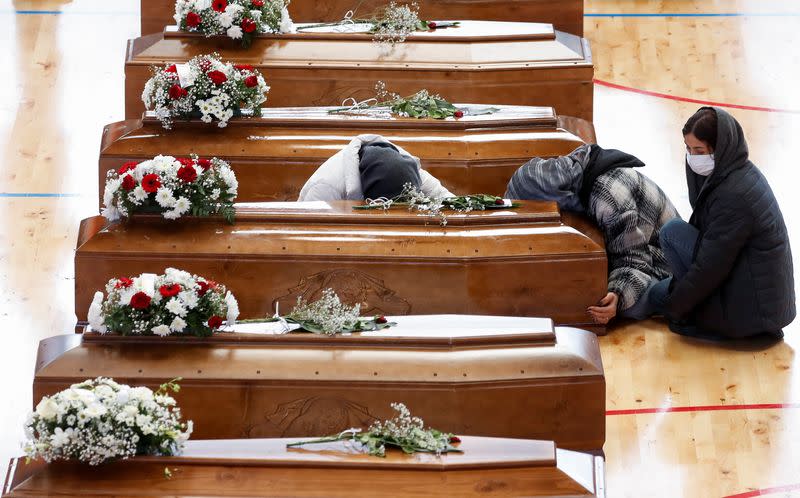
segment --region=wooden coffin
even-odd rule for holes
[[[107,170],[117,170],[126,161],[143,161],[161,154],[184,158],[193,153],[203,157],[219,157],[231,163],[239,181],[239,202],[295,201],[304,183],[322,163],[360,134],[371,133],[382,135],[421,159],[422,165],[456,194],[485,193],[502,196],[514,171],[532,157],[549,157],[567,154],[583,143],[577,135],[585,130],[579,128],[573,132],[564,129],[551,108],[516,106],[497,106],[501,110],[493,115],[468,116],[458,120],[422,120],[410,118],[380,118],[327,113],[328,108],[288,108],[265,109],[262,118],[234,119],[223,129],[197,121],[175,123],[172,130],[164,130],[158,120],[148,113],[141,119],[121,121],[106,126],[103,131],[99,167],[99,198],[102,202]],[[590,123],[585,123],[585,129],[594,131]],[[592,142],[593,132],[585,139]]]
[[[593,66],[588,41],[577,36],[555,30],[548,24],[483,21],[464,21],[460,27],[412,34],[388,54],[367,34],[327,33],[308,33],[258,36],[248,50],[243,50],[233,41],[225,37],[206,38],[198,34],[179,32],[173,25],[162,32],[129,40],[125,65],[125,98],[126,118],[138,118],[144,110],[141,95],[145,84],[151,75],[149,66],[184,62],[197,55],[218,52],[223,60],[251,64],[262,72],[271,88],[266,105],[270,107],[339,105],[347,98],[365,99],[375,97],[375,82],[384,81],[388,89],[401,95],[410,95],[424,88],[440,94],[452,102],[552,106],[560,114],[592,120],[593,85]]]
[[[551,23],[557,30],[583,36],[583,0],[513,0],[501,3],[496,0],[418,0],[421,18],[428,20],[459,18],[464,19],[528,22]],[[359,3],[351,0],[292,0],[289,10],[294,21],[299,23],[330,22],[341,20],[348,11],[359,5],[358,13],[370,13],[389,2],[385,0],[367,0]],[[174,15],[175,0],[141,0],[141,34],[150,34],[163,31],[164,27],[175,24]]]
[[[295,439],[268,439],[211,441],[203,440],[189,441],[183,455],[176,457],[137,457],[130,460],[113,462],[98,468],[72,463],[25,462],[23,458],[14,459],[10,464],[2,497],[54,496],[80,498],[87,496],[212,497],[354,497],[389,498],[502,496],[507,497],[604,497],[604,465],[601,457],[559,449],[550,441],[476,437],[464,436],[459,446],[464,453],[450,453],[439,456],[421,453],[407,455],[398,450],[390,450],[385,458],[366,456],[344,443],[333,443],[301,449],[287,449],[285,445]],[[165,469],[169,469],[170,477],[165,477]]]
[[[354,202],[266,203],[238,207],[236,225],[229,225],[216,218],[169,222],[153,215],[103,226],[103,217],[86,218],[81,226],[75,259],[76,315],[83,322],[94,292],[103,289],[109,279],[149,272],[162,273],[166,267],[176,267],[223,283],[237,296],[243,318],[271,316],[278,302],[282,310],[289,311],[299,296],[316,299],[325,288],[331,287],[348,303],[362,303],[362,313],[383,315],[445,313],[552,317],[558,325],[592,326],[586,309],[606,294],[607,264],[604,248],[582,232],[562,223],[555,203],[527,201],[521,208],[449,214],[447,227],[439,226],[439,219],[400,208],[387,211],[353,211]]]
[[[398,326],[378,332],[332,337],[301,333],[283,335],[221,334],[209,339],[105,336],[91,333],[57,336],[40,342],[33,392],[34,402],[90,377],[109,376],[127,384],[157,386],[169,379],[182,376],[181,389],[176,396],[185,418],[194,420],[196,438],[298,437],[334,433],[394,416],[389,403],[402,402],[431,426],[462,434],[555,440],[559,447],[600,452],[605,440],[605,382],[597,339],[591,332],[570,328],[554,328],[550,319],[450,315],[393,317]]]

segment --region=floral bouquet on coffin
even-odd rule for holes
[[[71,460],[97,465],[111,459],[125,459],[138,455],[150,455],[167,456],[180,454],[193,429],[191,421],[181,423],[181,414],[175,400],[167,393],[171,390],[177,392],[179,387],[175,380],[164,384],[155,392],[146,387],[132,387],[120,384],[109,378],[98,378],[73,385],[68,389],[42,399],[30,415],[25,425],[26,439],[24,450],[28,458],[41,458],[46,461]]]
[[[217,119],[219,127],[225,127],[231,117],[246,110],[254,116],[260,116],[260,105],[267,100],[269,88],[261,74],[249,65],[235,65],[221,61],[218,54],[195,56],[185,64],[171,64],[162,68],[152,67],[153,76],[148,80],[143,91],[142,99],[147,109],[152,110],[165,128],[170,129],[175,118],[189,119],[195,115],[204,122],[209,123]]]
[[[425,429],[423,420],[418,417],[412,417],[409,410],[403,403],[392,403],[391,407],[399,414],[394,418],[382,422],[378,421],[373,424],[365,431],[355,428],[346,430],[339,434],[316,439],[287,444],[287,447],[298,447],[311,444],[317,444],[341,441],[351,441],[356,443],[371,455],[385,457],[386,446],[395,447],[408,454],[419,452],[434,453],[438,455],[449,452],[462,452],[452,444],[460,443],[460,439],[454,435],[430,428]]]
[[[282,0],[176,0],[174,19],[181,30],[201,33],[208,37],[219,35],[224,35],[236,40],[241,40],[242,47],[249,48],[254,35],[262,33],[291,33],[296,31],[288,11],[288,1]]]
[[[239,313],[238,303],[233,295],[222,284],[173,268],[167,268],[163,275],[145,273],[136,277],[111,279],[106,286],[106,298],[101,291],[96,292],[88,312],[88,321],[93,330],[100,333],[114,332],[124,335],[149,335],[166,336],[176,334],[206,337],[218,332],[224,321],[233,326]]]
[[[202,159],[195,155],[188,158],[178,158],[160,155],[142,162],[127,162],[117,170],[108,172],[103,199],[104,205],[102,215],[111,221],[137,213],[159,213],[166,219],[173,220],[187,214],[198,216],[220,215],[229,223],[233,223],[235,215],[233,204],[238,188],[238,182],[233,171],[225,161],[216,158]]]

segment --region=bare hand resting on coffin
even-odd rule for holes
[[[604,298],[599,301],[598,306],[592,306],[588,308],[588,312],[595,322],[601,324],[606,324],[617,314],[618,299],[619,299],[616,293],[608,292]]]

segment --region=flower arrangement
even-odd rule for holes
[[[117,170],[108,171],[103,199],[104,207],[101,214],[111,221],[137,213],[160,213],[165,219],[173,220],[187,214],[199,216],[221,215],[229,224],[234,222],[235,213],[233,202],[237,194],[238,182],[233,171],[226,162],[217,158],[203,159],[193,154],[190,158],[179,158],[159,155],[152,159],[140,162],[126,162]]]
[[[329,110],[328,114],[357,114],[380,115],[385,114],[422,119],[427,118],[432,119],[461,118],[467,115],[482,115],[491,114],[500,110],[493,107],[477,108],[458,108],[438,94],[432,94],[427,89],[423,89],[410,96],[403,97],[396,93],[388,91],[384,82],[380,81],[375,85],[376,97],[358,102],[354,98],[346,99],[345,104],[351,100],[353,105]]]
[[[243,47],[249,47],[255,34],[264,33],[290,33],[296,31],[288,11],[288,1],[282,0],[176,0],[174,19],[181,30],[201,33],[208,37],[219,35],[225,35],[234,40],[240,40]]]
[[[409,4],[398,4],[393,0],[389,4],[379,9],[372,14],[364,17],[356,17],[354,11],[349,11],[341,21],[330,23],[322,23],[300,26],[298,31],[327,27],[331,27],[338,31],[349,31],[351,26],[357,26],[366,25],[368,32],[373,34],[374,41],[384,48],[390,49],[399,43],[403,43],[410,34],[419,31],[431,31],[442,28],[457,27],[460,23],[456,21],[426,21],[419,18],[419,6],[416,1]]]
[[[26,441],[24,450],[29,459],[41,458],[47,462],[62,460],[75,460],[93,465],[98,465],[108,460],[118,458],[125,459],[138,455],[155,455],[164,456],[180,454],[193,429],[191,421],[181,423],[181,413],[169,391],[179,391],[177,379],[164,384],[155,392],[146,387],[135,387],[119,384],[111,378],[100,378],[84,381],[54,395],[44,397],[29,416],[25,425]]]
[[[105,287],[107,298],[100,291],[96,292],[88,312],[88,320],[92,329],[100,333],[115,332],[125,335],[147,335],[166,336],[174,334],[193,335],[203,338],[217,332],[226,319],[228,325],[234,324],[239,313],[238,303],[233,295],[222,284],[173,268],[167,268],[163,275],[145,273],[136,277],[111,279]]]
[[[261,74],[249,65],[236,65],[221,61],[218,54],[198,55],[184,64],[171,64],[162,68],[152,67],[153,76],[148,80],[143,91],[142,99],[147,109],[155,111],[155,115],[166,129],[170,129],[175,118],[188,119],[197,115],[204,122],[209,123],[216,119],[219,127],[225,127],[231,117],[246,111],[255,116],[260,116],[260,105],[265,102],[269,87]]]
[[[418,417],[411,416],[409,409],[403,403],[392,403],[391,407],[398,413],[396,417],[382,422],[378,421],[373,424],[365,431],[358,429],[349,429],[339,434],[326,437],[287,444],[287,447],[298,447],[310,444],[328,443],[338,441],[352,441],[358,444],[371,455],[385,457],[386,446],[398,448],[408,454],[423,452],[439,454],[450,452],[462,452],[452,444],[460,443],[460,439],[452,434],[439,431],[431,428],[425,429],[423,420]]]
[[[387,210],[393,207],[407,207],[410,211],[414,210],[426,213],[432,217],[439,217],[441,226],[446,226],[447,220],[445,211],[450,210],[463,213],[479,210],[479,211],[497,209],[518,208],[522,204],[515,202],[511,202],[500,197],[487,194],[474,194],[459,196],[436,198],[429,197],[410,183],[406,183],[399,195],[391,199],[382,198],[376,199],[366,199],[364,205],[352,206],[356,210],[365,210],[380,209]]]

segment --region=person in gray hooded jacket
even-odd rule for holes
[[[671,219],[678,217],[676,209],[661,189],[650,179],[632,168],[645,166],[638,158],[620,151],[587,144],[578,148],[568,155],[554,158],[534,158],[517,170],[509,181],[505,197],[510,199],[555,200],[562,210],[585,213],[598,224],[604,236],[609,266],[608,292],[598,303],[587,310],[595,322],[604,324],[618,314],[628,318],[643,319],[662,311],[663,292],[660,301],[652,301],[649,296],[655,285],[670,276],[669,267],[660,246],[659,236],[661,228]]]
[[[659,284],[658,288],[664,295],[666,312],[672,330],[679,334],[708,338],[742,338],[766,334],[778,338],[783,336],[782,328],[792,322],[796,314],[792,255],[786,226],[776,199],[765,177],[751,161],[742,128],[730,114],[719,108],[703,107],[690,118],[682,130],[687,149],[686,174],[690,200],[693,210],[690,222],[672,221],[661,232],[662,245],[674,276],[667,287]]]

